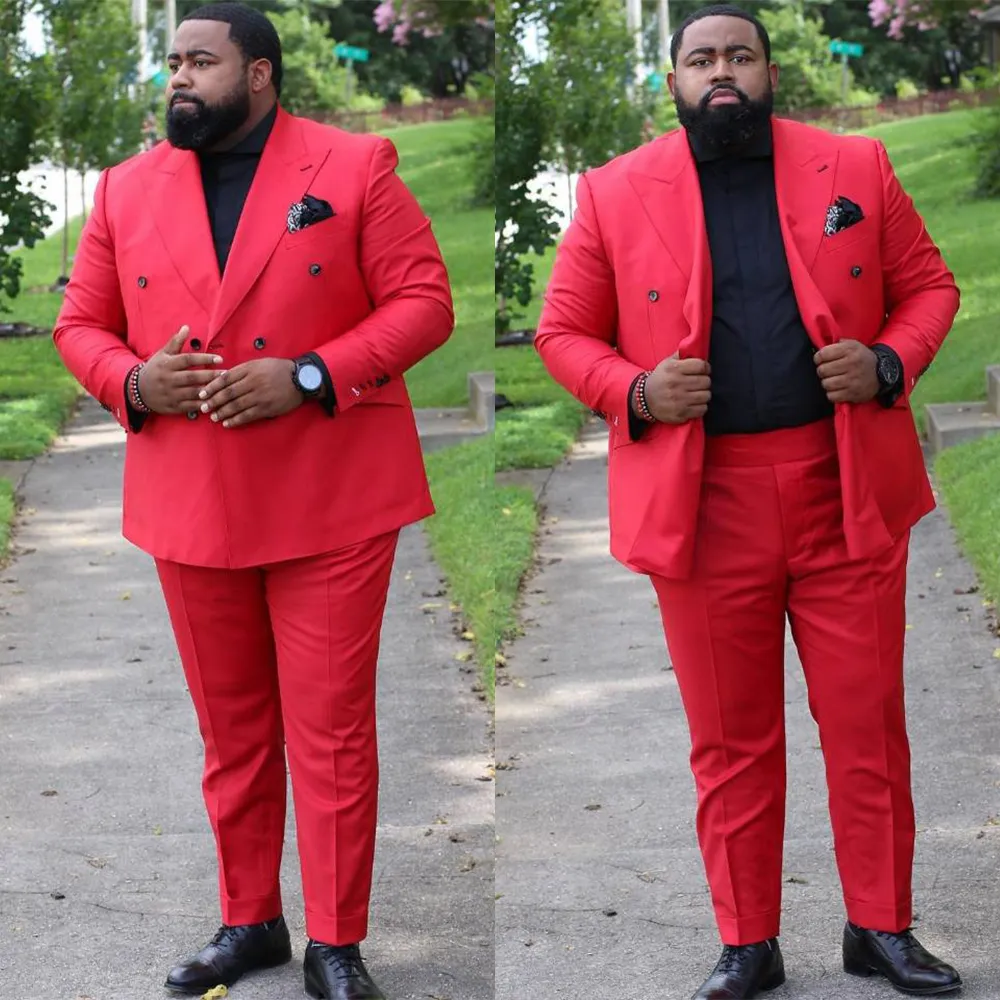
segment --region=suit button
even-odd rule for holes
[[[859,278],[862,274],[862,268],[859,266],[854,266],[851,270],[851,276],[854,278]]]
[[[137,283],[140,288],[145,288],[147,285],[147,278],[144,276],[139,276]]]
[[[201,350],[201,343],[200,339],[196,338],[192,338],[189,343],[192,350],[197,351]]]
[[[649,291],[648,295],[649,301],[654,302],[658,301],[659,297],[658,291],[654,289]]]
[[[320,274],[322,269],[318,263],[314,263],[309,266],[309,271],[311,275],[315,276]]]
[[[266,345],[265,339],[261,337],[257,337],[253,343],[254,348],[258,350],[262,350]]]
[[[199,414],[197,410],[189,410],[186,415],[189,420],[194,420],[198,418]]]

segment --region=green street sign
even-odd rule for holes
[[[338,43],[334,49],[335,55],[340,58],[354,62],[365,62],[369,61],[370,55],[370,51],[366,49],[341,43]]]
[[[844,55],[850,57],[859,57],[863,55],[864,50],[864,46],[859,43],[846,42],[839,40],[832,40],[829,47],[831,53],[837,55]]]

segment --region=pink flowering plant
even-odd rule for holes
[[[939,26],[944,19],[955,14],[973,15],[980,12],[983,0],[870,0],[868,9],[872,23],[876,26],[887,26],[887,34],[893,39],[902,39],[905,26],[914,26],[923,32]]]
[[[382,0],[374,12],[374,22],[381,33],[392,31],[393,43],[405,47],[411,33],[416,32],[427,38],[441,34],[445,28],[460,24],[476,23],[487,26],[492,23],[494,15],[494,3],[490,0]]]

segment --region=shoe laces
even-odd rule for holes
[[[740,973],[746,962],[750,959],[754,946],[735,946],[725,945],[719,964],[719,971],[726,973]]]
[[[333,946],[328,946],[324,957],[331,965],[333,970],[339,979],[346,980],[362,977],[365,973],[359,948],[355,946],[334,948]]]
[[[212,945],[218,946],[222,945],[230,940],[238,937],[241,928],[229,925],[222,925],[213,937],[211,941]]]
[[[920,946],[912,932],[912,928],[908,928],[903,931],[896,933],[881,931],[874,931],[876,936],[894,945],[902,951],[909,952]]]

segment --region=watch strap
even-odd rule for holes
[[[325,361],[316,352],[307,352],[294,360],[299,361],[307,361],[316,365],[320,369],[324,391],[317,400],[329,416],[334,416],[336,408],[336,397],[332,379]]]
[[[876,398],[886,408],[893,406],[902,394],[905,382],[902,362],[895,350],[885,344],[874,344],[871,348],[877,359],[876,373],[879,381],[879,390]],[[892,361],[896,370],[896,378],[890,384],[883,379],[881,362],[884,358]]]

